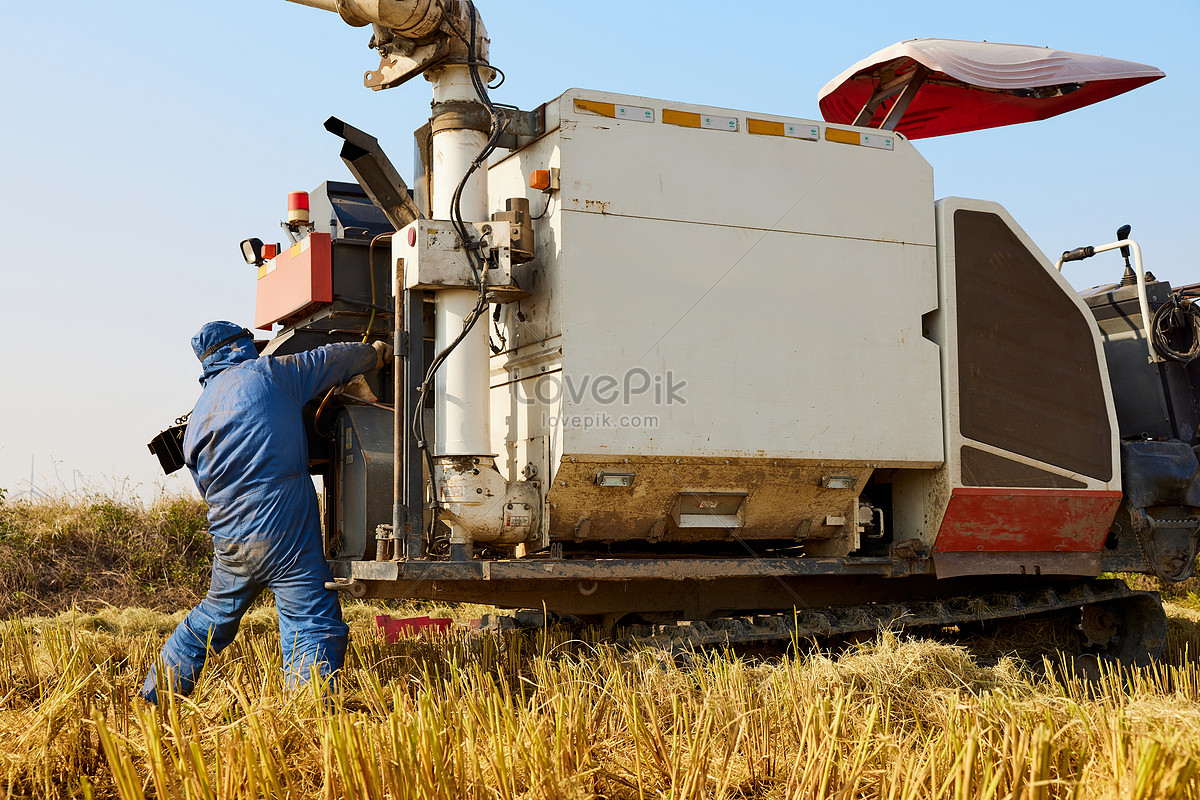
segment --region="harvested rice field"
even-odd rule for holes
[[[141,677],[181,614],[116,609],[12,620],[0,627],[0,766],[5,797],[182,798],[964,798],[1200,798],[1200,612],[1169,603],[1170,637],[1161,665],[1131,674],[1105,672],[1098,682],[1086,682],[1049,660],[1038,664],[1005,655],[1002,640],[967,647],[882,633],[876,640],[831,654],[805,645],[771,656],[705,652],[683,660],[586,641],[567,630],[470,634],[460,625],[443,634],[386,644],[375,630],[375,614],[449,614],[461,622],[482,609],[388,608],[353,603],[345,609],[352,628],[352,655],[337,686],[288,691],[282,678],[273,607],[252,611],[234,645],[214,659],[192,698],[149,707],[135,696]]]

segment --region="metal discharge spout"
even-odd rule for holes
[[[443,0],[287,0],[295,3],[336,13],[350,25],[358,27],[374,24],[387,29],[406,39],[419,39],[438,31],[446,12]]]
[[[473,3],[451,3],[446,0],[288,0],[336,13],[351,26],[376,25],[372,45],[381,51],[380,70],[366,75],[365,84],[373,89],[388,88],[423,73],[433,86],[431,211],[435,220],[487,221],[489,207],[486,156],[495,120],[475,72],[488,69],[488,33]],[[435,350],[443,360],[434,376],[435,430],[430,478],[452,529],[451,556],[454,560],[470,559],[473,541],[515,545],[528,540],[538,529],[534,522],[542,501],[534,483],[506,480],[495,468],[490,432],[490,388],[488,324],[467,324],[477,319],[480,295],[475,287],[447,286],[435,292]],[[411,559],[420,548],[420,517],[408,521],[402,499],[404,474],[397,471],[392,536],[404,528]],[[402,418],[397,404],[395,451],[397,470],[401,470],[403,448],[400,439],[409,421]],[[380,28],[408,44],[380,37]],[[399,310],[403,291],[398,282],[396,303]]]

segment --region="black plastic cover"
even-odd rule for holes
[[[378,234],[388,233],[394,230],[383,210],[376,206],[357,183],[326,181],[310,192],[310,218],[317,232],[329,233],[333,239],[352,239],[368,241]]]
[[[174,425],[161,432],[147,445],[149,450],[158,458],[164,473],[169,475],[184,466],[184,458],[182,450],[182,445],[187,423]]]
[[[1197,474],[1199,464],[1193,448],[1186,443],[1178,440],[1161,441],[1140,441],[1122,442],[1121,455],[1123,490],[1130,503],[1137,508],[1147,508],[1158,505],[1177,505],[1200,506],[1200,485]]]

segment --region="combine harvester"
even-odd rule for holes
[[[295,0],[371,28],[381,64],[364,78],[377,91],[423,75],[433,86],[432,117],[416,134],[420,163],[411,192],[372,137],[334,118],[326,123],[359,185],[329,182],[290,199],[288,248],[247,239],[242,251],[258,269],[256,326],[273,334],[262,352],[282,355],[333,341],[384,339],[397,343],[394,370],[368,376],[373,394],[336,392],[309,410],[312,474],[322,476],[328,553],[339,589],[352,597],[419,597],[575,614],[608,627],[634,622],[699,643],[853,635],[887,622],[917,629],[1053,615],[1085,651],[1134,663],[1158,654],[1166,622],[1158,596],[1098,577],[1104,572],[1142,572],[1177,581],[1193,574],[1200,528],[1196,389],[1197,311],[1184,294],[1146,272],[1127,226],[1115,242],[1047,259],[1003,207],[988,201],[933,196],[933,173],[910,140],[1042,119],[1114,96],[1164,76],[1146,65],[1034,47],[928,39],[900,42],[855,65],[821,90],[821,121],[573,89],[529,112],[492,102],[486,28],[473,4],[451,0]],[[1118,249],[1126,255],[1124,278],[1079,296],[1061,275],[1063,263]]]

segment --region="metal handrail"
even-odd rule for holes
[[[1142,318],[1149,362],[1158,363],[1166,360],[1157,354],[1154,348],[1151,327],[1151,320],[1141,250],[1137,242],[1131,239],[1124,239],[1112,243],[1094,247],[1082,248],[1064,253],[1054,265],[1060,273],[1066,260],[1081,260],[1093,255],[1129,246],[1132,251],[1137,284],[1139,307]],[[1067,258],[1068,255],[1078,254],[1075,258]]]

